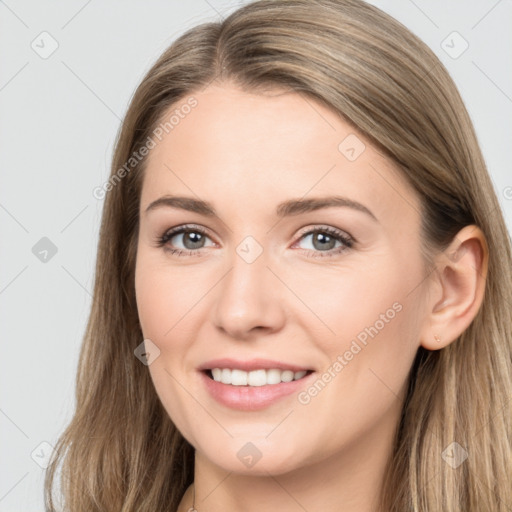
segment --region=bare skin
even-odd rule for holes
[[[337,115],[309,98],[282,90],[264,95],[247,93],[230,84],[214,85],[193,95],[199,103],[150,153],[142,190],[136,274],[137,300],[143,335],[159,347],[160,354],[148,368],[158,395],[175,425],[195,448],[195,507],[198,512],[278,510],[284,512],[311,510],[355,512],[376,512],[377,499],[402,405],[409,371],[419,346],[435,351],[454,341],[470,324],[482,302],[487,260],[485,238],[475,225],[460,230],[447,254],[460,247],[459,258],[438,257],[438,271],[427,277],[420,254],[419,199],[390,162]],[[260,410],[242,411],[217,402],[206,389],[199,365],[218,357],[241,359],[265,358],[308,367],[315,371],[308,384]],[[333,195],[346,197],[365,206],[373,215],[347,206],[331,206],[284,217],[275,216],[277,204],[290,199],[305,200]],[[165,205],[145,211],[154,200],[170,194],[211,202],[218,218]],[[205,233],[176,234],[161,248],[154,241],[171,228],[190,224],[203,228]],[[250,468],[237,453],[250,442],[262,456]],[[249,235],[252,243],[240,246],[251,254],[262,253],[249,264],[236,250]],[[184,512],[192,507],[192,485],[183,497],[178,510]],[[331,378],[319,392],[309,388],[330,369]],[[353,240],[351,248],[338,238],[338,233]],[[193,252],[180,255],[169,252],[170,248]],[[348,148],[340,143],[352,133]],[[342,370],[332,368],[343,357]]]

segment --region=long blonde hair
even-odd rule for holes
[[[398,21],[361,0],[262,0],[244,6],[219,23],[205,23],[184,33],[162,54],[137,88],[118,134],[110,177],[117,176],[130,157],[144,145],[169,108],[215,81],[232,81],[248,91],[262,91],[268,87],[283,87],[322,102],[365,135],[396,164],[420,197],[422,206],[422,249],[427,257],[446,248],[460,228],[475,223],[485,234],[490,256],[483,303],[472,323],[457,340],[437,352],[420,348],[410,372],[409,387],[396,435],[382,496],[382,511],[504,512],[512,507],[512,424],[510,403],[512,386],[512,263],[510,238],[466,108],[448,72],[433,52]],[[146,158],[111,183],[105,198],[98,249],[92,306],[81,350],[76,383],[76,409],[70,423],[60,437],[45,479],[46,510],[55,510],[53,491],[61,463],[60,493],[66,509],[73,512],[112,511],[175,511],[188,485],[193,481],[194,451],[173,424],[159,400],[146,367],[133,354],[142,339],[133,287],[141,187]],[[467,452],[467,459],[455,469],[445,462],[443,452],[455,441]]]

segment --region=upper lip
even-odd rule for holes
[[[251,371],[261,369],[273,369],[288,370],[296,372],[307,370],[312,370],[311,368],[304,366],[266,359],[253,359],[245,361],[232,359],[233,358],[220,358],[205,362],[198,367],[199,370],[210,370],[216,368],[238,369],[246,371]]]

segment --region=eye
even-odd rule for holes
[[[198,249],[204,249],[206,240],[211,240],[206,231],[202,227],[193,225],[177,226],[169,230],[157,238],[156,243],[157,247],[164,247],[166,251],[179,256],[195,255],[198,256],[202,254]],[[310,239],[309,244],[310,247],[305,250],[310,253],[307,257],[325,257],[334,256],[348,250],[353,247],[355,240],[351,237],[338,229],[327,226],[323,226],[306,231],[301,234],[300,240]],[[183,248],[175,247],[176,243],[182,244]]]
[[[205,242],[208,237],[205,230],[199,226],[188,225],[186,226],[180,226],[167,231],[163,235],[158,237],[155,244],[159,247],[165,247],[166,250],[174,254],[181,255],[200,255],[200,252],[196,250],[205,247]],[[173,247],[177,241],[183,245],[184,249]],[[171,243],[174,238],[175,242]]]
[[[352,248],[354,243],[354,239],[336,228],[328,227],[318,227],[302,233],[300,240],[305,240],[309,238],[308,248],[307,248],[310,253],[310,257],[328,257],[337,255]]]

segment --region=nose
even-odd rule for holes
[[[216,297],[213,320],[217,328],[234,339],[247,340],[265,333],[273,333],[279,331],[283,326],[286,319],[284,286],[269,268],[267,254],[265,250],[253,261],[245,258],[235,252],[230,260],[231,268],[224,276],[216,289]]]

